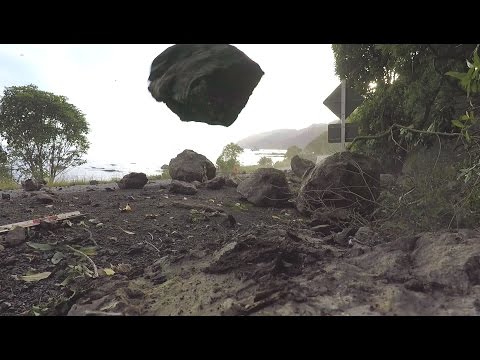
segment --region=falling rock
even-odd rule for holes
[[[246,105],[253,91],[264,74],[260,66],[235,47],[227,44],[177,44],[168,48],[153,60],[149,79],[150,83],[148,88],[153,97],[159,102],[164,102],[172,112],[178,115],[181,121],[189,122],[193,121],[216,125],[229,126],[234,123],[239,114]]]

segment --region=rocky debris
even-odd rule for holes
[[[260,66],[235,47],[227,44],[177,44],[170,47],[156,57],[152,63],[149,79],[150,83],[148,88],[153,97],[159,102],[163,102],[183,121],[203,122],[212,125],[231,126],[247,103],[250,96],[264,74]]]
[[[5,238],[5,241],[6,245],[11,247],[19,245],[25,242],[26,240],[26,235],[25,230],[23,227],[17,226],[8,232]]]
[[[46,193],[40,193],[34,196],[35,200],[35,201],[41,204],[50,204],[54,202],[55,200],[56,199],[52,196]]]
[[[300,156],[296,155],[291,159],[291,168],[293,172],[297,177],[302,178],[307,170],[311,170],[315,165],[313,162],[307,159],[301,158]]]
[[[380,186],[383,188],[388,188],[394,186],[396,182],[396,179],[394,175],[390,174],[380,174]]]
[[[141,189],[149,182],[145,173],[139,173],[133,172],[126,175],[118,182],[117,183],[119,188],[122,189]]]
[[[238,182],[237,182],[233,179],[229,177],[225,179],[225,186],[234,188],[238,187]]]
[[[195,151],[186,149],[170,161],[169,168],[169,173],[172,179],[175,180],[190,182],[196,181],[203,182],[214,178],[216,174],[216,169],[213,163],[204,156],[195,152]]]
[[[22,188],[26,191],[37,191],[41,189],[46,183],[45,181],[37,182],[36,180],[32,179],[28,179],[26,180],[21,182]]]
[[[362,154],[347,152],[339,152],[327,158],[320,164],[315,166],[303,179],[297,198],[296,204],[299,211],[304,214],[309,214],[314,210],[321,207],[348,208],[355,209],[363,215],[371,214],[375,208],[375,203],[380,193],[380,165],[377,161]]]
[[[2,193],[1,197],[3,201],[4,200],[8,200],[7,201],[11,200],[11,198],[10,194],[6,193]]]
[[[205,183],[200,183],[202,182],[196,180],[191,183],[197,188],[201,188],[200,187],[204,186]]]
[[[206,188],[212,190],[216,190],[220,189],[224,186],[226,182],[224,177],[220,176],[218,176],[206,182],[205,185]]]
[[[174,193],[186,195],[191,195],[196,194],[198,190],[196,188],[194,185],[183,181],[173,180],[170,185],[169,190],[169,192]]]
[[[291,195],[285,176],[284,172],[273,168],[259,168],[250,177],[238,185],[237,192],[250,202],[257,206],[268,207],[282,207],[289,206],[288,200],[290,199]]]
[[[90,180],[89,183],[89,185],[98,185],[99,183],[99,181],[95,180]]]

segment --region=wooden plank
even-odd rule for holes
[[[26,228],[35,226],[39,225],[41,221],[53,223],[58,221],[62,221],[68,219],[83,216],[78,210],[73,212],[63,213],[56,215],[47,216],[42,218],[34,219],[26,221],[15,223],[4,225],[0,225],[0,234],[7,232],[16,227],[22,227]]]

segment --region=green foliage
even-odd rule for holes
[[[5,88],[3,96],[0,102],[0,135],[6,143],[6,152],[11,163],[15,165],[15,168],[25,175],[40,179],[49,178],[51,182],[61,173],[70,167],[77,166],[85,162],[80,157],[87,152],[89,145],[86,136],[89,130],[84,114],[72,104],[68,103],[66,97],[39,90],[34,84],[26,86],[14,86]]]
[[[273,162],[271,158],[264,156],[259,159],[258,164],[261,167],[273,167]]]
[[[291,160],[294,156],[299,155],[302,153],[302,149],[299,147],[295,145],[288,148],[286,153],[285,154],[285,158]]]
[[[365,97],[365,102],[348,118],[359,125],[359,135],[375,135],[383,132],[395,123],[420,130],[446,132],[453,131],[451,120],[464,112],[465,99],[462,91],[452,77],[446,75],[446,71],[460,71],[464,66],[466,56],[471,55],[476,46],[472,44],[393,44],[342,44],[333,45],[336,73]],[[358,142],[353,148],[367,152],[382,153],[386,159],[395,156],[404,156],[406,152],[401,150],[400,146],[407,151],[418,146],[428,146],[437,139],[434,137],[395,130],[392,134],[395,140],[387,136],[365,142]]]
[[[341,144],[333,143],[328,143],[328,132],[323,132],[317,137],[313,140],[305,147],[304,154],[325,155],[330,155],[339,151],[341,151]]]
[[[237,172],[240,166],[240,164],[238,160],[238,156],[245,150],[238,145],[234,143],[230,143],[224,147],[222,152],[216,161],[217,167],[218,165],[219,170],[226,173]]]

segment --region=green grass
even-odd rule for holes
[[[10,190],[19,189],[20,187],[21,186],[14,181],[10,179],[8,179],[0,178],[0,189],[3,190]]]

